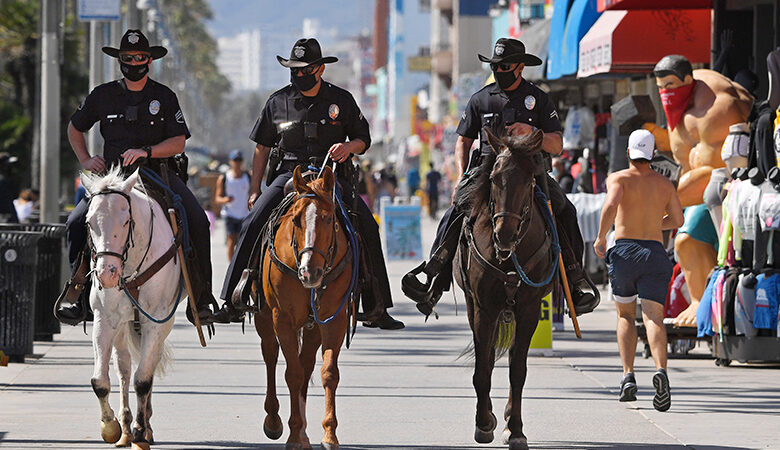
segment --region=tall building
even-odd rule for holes
[[[259,29],[243,32],[231,37],[223,37],[218,39],[218,53],[217,64],[221,73],[226,76],[231,83],[234,92],[245,91],[257,91],[261,89],[261,38]]]

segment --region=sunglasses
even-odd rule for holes
[[[305,75],[309,75],[315,72],[319,69],[320,65],[317,65],[313,66],[308,66],[301,68],[291,68],[291,72],[294,74],[301,73]]]
[[[492,71],[496,71],[500,69],[502,71],[509,71],[515,63],[492,63],[491,62],[490,67]]]
[[[137,62],[144,62],[148,60],[150,55],[146,54],[138,54],[134,55],[126,54],[120,54],[119,57],[120,61],[125,63],[129,63],[133,61],[133,60]]]

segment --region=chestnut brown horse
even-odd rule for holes
[[[542,298],[551,291],[560,252],[551,216],[541,191],[536,185],[535,174],[538,170],[543,133],[538,131],[528,136],[498,139],[485,128],[493,153],[485,157],[473,181],[458,193],[459,205],[467,214],[453,268],[454,278],[465,293],[469,321],[473,334],[473,349],[475,361],[473,383],[477,396],[475,441],[482,443],[492,442],[497,422],[490,399],[491,377],[498,348],[509,348],[510,392],[504,415],[507,420],[503,441],[512,449],[528,449],[521,416],[521,402],[523,386],[526,379],[528,348],[539,319]]]
[[[279,439],[283,430],[276,391],[275,372],[280,345],[287,364],[285,378],[289,389],[291,406],[289,422],[290,434],[287,443],[287,448],[311,448],[306,432],[305,410],[308,384],[314,368],[317,350],[322,346],[322,383],[325,390],[325,407],[323,447],[329,449],[338,448],[335,396],[339,379],[338,358],[348,325],[347,309],[352,306],[348,298],[352,275],[352,250],[337,214],[338,205],[334,203],[335,177],[330,167],[325,167],[320,178],[305,183],[298,166],[294,172],[292,179],[296,197],[290,208],[279,220],[275,236],[267,241],[267,248],[262,260],[262,284],[266,303],[255,315],[255,327],[261,339],[261,345],[267,373],[264,431],[270,439]]]

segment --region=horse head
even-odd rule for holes
[[[325,276],[331,268],[334,262],[336,254],[336,241],[339,228],[333,198],[335,186],[335,177],[331,168],[327,165],[323,171],[322,176],[308,183],[302,177],[300,167],[296,167],[293,174],[293,185],[298,197],[290,212],[293,226],[293,236],[292,240],[297,266],[298,277],[304,287],[308,289],[316,289],[320,287]]]
[[[489,144],[495,154],[495,163],[490,174],[490,194],[489,211],[493,228],[492,237],[497,256],[502,261],[509,258],[527,230],[533,204],[536,166],[533,156],[541,151],[543,133],[538,130],[530,135],[498,138],[485,128]]]
[[[133,222],[130,192],[138,180],[139,175],[137,171],[125,179],[121,176],[121,168],[117,166],[111,170],[103,177],[81,174],[81,182],[87,192],[89,204],[86,221],[89,232],[89,243],[93,261],[93,269],[96,273],[101,286],[105,288],[112,288],[117,287],[122,273],[128,250],[131,245]]]

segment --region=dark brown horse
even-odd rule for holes
[[[473,332],[475,365],[473,383],[477,396],[475,440],[480,443],[491,443],[497,423],[490,399],[491,377],[496,357],[496,348],[509,347],[510,379],[510,392],[504,415],[507,420],[504,438],[510,449],[528,449],[521,417],[522,390],[526,378],[528,348],[539,319],[542,298],[552,290],[551,280],[556,274],[559,252],[556,233],[549,225],[552,219],[538,192],[534,176],[537,171],[536,154],[541,151],[542,133],[538,131],[528,136],[499,139],[485,130],[494,153],[485,157],[473,183],[459,192],[460,206],[469,214],[462,232],[453,268],[453,276],[466,295],[469,322]]]
[[[339,381],[338,356],[347,330],[349,301],[345,301],[352,274],[352,253],[346,236],[339,223],[334,202],[335,177],[329,166],[325,168],[321,178],[305,183],[299,167],[294,170],[293,180],[296,196],[289,210],[280,218],[277,230],[262,260],[262,283],[266,303],[255,316],[256,329],[261,338],[262,351],[267,371],[264,431],[270,439],[279,439],[283,430],[276,391],[275,373],[280,344],[287,364],[285,376],[290,393],[291,408],[289,421],[290,433],[286,448],[311,448],[306,431],[305,410],[308,384],[314,368],[317,350],[322,346],[322,383],[325,390],[325,409],[323,447],[330,449],[339,448],[336,433],[335,392]],[[312,300],[312,290],[316,296]]]

